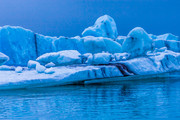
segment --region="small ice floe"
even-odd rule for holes
[[[52,62],[48,63],[44,66],[47,68],[55,67],[55,64]]]
[[[28,66],[27,64],[28,68],[32,69],[30,68],[36,68],[36,65],[39,64],[37,61],[29,60],[28,62]]]
[[[52,74],[56,71],[52,68],[49,68],[45,70],[45,74]]]
[[[19,66],[15,68],[15,72],[18,73],[22,73],[23,69],[23,68]]]
[[[39,73],[44,73],[44,72],[46,69],[43,65],[37,64],[36,67],[36,71]]]

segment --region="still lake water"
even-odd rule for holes
[[[48,119],[46,120],[55,119],[114,119],[140,119],[168,118],[175,118],[180,119],[180,79],[154,79],[152,80],[144,80],[121,82],[117,82],[110,85],[108,84],[104,85],[68,86],[57,87],[47,88],[43,88],[22,90],[0,91],[0,119],[35,119],[33,120],[42,119]]]

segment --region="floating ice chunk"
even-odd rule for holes
[[[48,63],[44,66],[47,68],[55,67],[55,64],[52,62]]]
[[[112,59],[112,55],[109,53],[96,53],[98,54],[94,54],[92,61],[92,64],[109,64],[109,63],[111,60]]]
[[[37,64],[36,67],[36,71],[39,73],[44,73],[44,72],[46,69],[43,65]]]
[[[82,34],[82,36],[89,36],[102,37],[106,37],[114,39],[116,38],[118,34],[116,24],[113,18],[107,15],[106,15],[99,17],[96,21],[94,25],[85,29]]]
[[[28,62],[28,66],[27,64],[28,68],[36,68],[36,65],[39,64],[37,61],[29,60]]]
[[[116,61],[118,61],[127,60],[130,56],[130,54],[128,53],[115,53],[114,56]]]
[[[15,67],[13,66],[1,65],[0,67],[0,71],[4,71],[15,70]]]
[[[80,64],[81,62],[81,58],[78,56],[82,55],[77,51],[75,50],[66,50],[62,51],[49,53],[44,54],[36,59],[36,60],[42,64],[46,64],[52,62],[57,65],[67,65],[76,64]]]
[[[122,50],[123,52],[127,52],[131,54],[131,58],[133,58],[139,56],[145,55],[147,51],[152,49],[152,40],[144,29],[139,27],[137,27],[135,28],[129,32],[127,40],[126,38],[124,42],[123,41]]]
[[[56,71],[52,68],[49,68],[45,70],[45,74],[52,74]]]
[[[9,57],[6,55],[0,52],[0,65],[1,65],[5,63],[9,60]]]
[[[15,72],[18,73],[22,73],[23,69],[23,68],[19,66],[15,68]]]
[[[35,41],[35,35],[32,31],[25,29],[21,27],[3,26],[5,27],[0,28],[0,43],[1,41],[0,47],[0,51],[7,55],[10,59],[7,63],[7,64],[26,65],[26,64],[30,59],[32,60],[36,58],[37,57]]]
[[[178,36],[176,36],[170,33],[168,33],[161,35],[157,36],[157,39],[166,40],[174,40],[178,41]]]

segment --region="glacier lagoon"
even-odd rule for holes
[[[180,98],[180,83],[179,79],[165,78],[161,79],[159,78],[157,79],[144,79],[133,81],[134,80],[129,81],[113,82],[107,84],[95,85],[75,85],[57,87],[39,88],[30,89],[12,90],[0,90],[0,105],[1,106],[0,119],[53,119],[105,119],[158,119],[156,118],[167,119],[180,118],[180,108],[179,104]],[[180,73],[176,73],[177,76]]]

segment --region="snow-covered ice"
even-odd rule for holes
[[[57,65],[65,65],[76,64],[80,64],[81,62],[81,60],[80,55],[81,55],[78,51],[74,50],[66,50],[62,51],[49,53],[44,54],[36,59],[36,60],[42,64],[44,64],[44,65],[48,63],[52,62]]]

